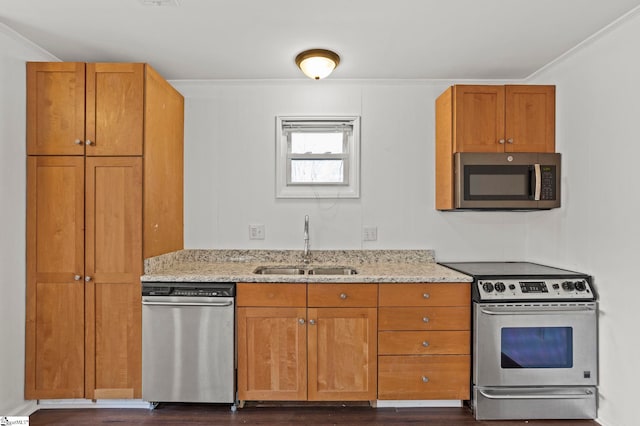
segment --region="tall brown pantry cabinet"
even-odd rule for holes
[[[183,248],[183,142],[184,98],[147,64],[101,63],[27,63],[27,291],[25,399],[70,398],[106,399],[141,398],[141,303],[140,276],[143,272],[143,259]]]

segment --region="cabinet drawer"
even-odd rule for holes
[[[379,289],[379,306],[470,306],[471,300],[470,288],[470,283],[417,283],[415,284],[380,284]]]
[[[429,356],[380,356],[378,362],[378,400],[401,400],[424,399],[449,400],[470,400],[470,355],[431,355]]]
[[[308,307],[377,307],[378,284],[332,284],[324,283],[322,284],[308,284]]]
[[[470,331],[387,331],[378,333],[378,355],[429,355],[433,354],[444,355],[470,354]]]
[[[397,307],[381,307],[379,310],[379,317],[378,330],[385,330],[470,330],[470,307],[407,307],[403,308]]]
[[[286,306],[293,307],[306,307],[306,284],[288,283],[238,283],[236,290],[236,302],[238,306],[253,306],[282,307]]]

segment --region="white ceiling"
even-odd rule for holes
[[[105,62],[149,62],[167,79],[305,79],[294,64],[294,58],[301,51],[311,48],[326,48],[336,51],[343,60],[330,79],[524,79],[640,5],[640,0],[179,0],[172,6],[143,6],[143,0],[0,0],[0,21],[64,61]]]

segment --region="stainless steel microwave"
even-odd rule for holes
[[[455,209],[529,210],[560,208],[561,186],[561,155],[557,153],[456,153],[454,174],[455,182]]]

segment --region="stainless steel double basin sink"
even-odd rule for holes
[[[352,275],[357,274],[356,269],[351,267],[337,266],[326,266],[309,267],[269,266],[265,266],[263,267],[258,267],[254,272],[255,274],[270,275]]]

